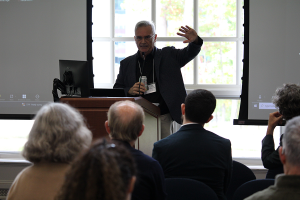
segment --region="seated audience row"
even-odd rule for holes
[[[108,119],[105,123],[105,127],[113,142],[118,142],[123,144],[131,153],[136,163],[137,169],[137,180],[132,195],[132,199],[166,199],[165,177],[177,177],[176,172],[180,172],[179,177],[184,177],[199,180],[210,186],[218,195],[220,199],[225,199],[224,195],[230,179],[232,162],[230,141],[208,131],[203,128],[204,123],[208,123],[212,118],[212,114],[216,105],[216,100],[211,92],[204,90],[196,90],[190,93],[182,107],[183,121],[184,125],[179,132],[161,141],[173,141],[173,137],[175,138],[174,147],[165,150],[166,154],[162,156],[155,157],[157,144],[155,144],[153,156],[161,162],[164,167],[172,165],[179,167],[169,174],[168,168],[163,170],[159,162],[134,148],[135,141],[143,133],[144,127],[144,113],[142,108],[138,105],[130,101],[121,101],[116,103],[111,106],[108,112]],[[31,159],[24,157],[35,164],[24,171],[40,165],[41,163],[47,166],[46,171],[41,172],[42,175],[33,172],[39,181],[51,184],[55,183],[56,187],[52,187],[38,183],[32,187],[27,184],[25,190],[30,194],[28,198],[33,199],[53,199],[57,191],[61,188],[66,171],[70,168],[70,163],[75,158],[70,156],[66,150],[61,148],[60,144],[69,150],[75,148],[65,145],[72,143],[71,136],[76,135],[75,132],[89,142],[85,143],[80,140],[76,140],[75,146],[82,147],[77,150],[76,155],[90,144],[91,140],[91,134],[85,126],[81,115],[74,109],[67,105],[57,103],[48,105],[42,108],[37,115],[33,129],[37,126],[43,126],[48,131],[38,128],[39,138],[33,140],[31,131],[28,142],[25,146],[24,155],[26,154],[26,149],[29,143],[34,144],[42,139],[48,145],[42,144],[43,149],[34,149],[31,153],[39,152],[41,154],[39,160]],[[9,193],[8,199],[13,199],[14,194],[25,196],[19,192],[25,185],[23,184],[17,185],[21,175],[26,173],[22,172],[16,179]],[[67,195],[66,188],[76,187],[68,182],[73,178],[70,172],[58,199],[67,199]],[[51,154],[50,159],[44,158],[43,153],[48,151],[57,151],[63,155],[68,156],[69,161],[61,160]],[[53,168],[52,165],[57,165],[62,162],[66,170],[57,170],[61,173],[55,176],[45,172]],[[80,126],[77,131],[71,128],[72,120],[79,118]],[[174,154],[177,158],[178,163],[172,162],[168,164],[163,163],[164,157],[168,162]],[[43,181],[49,179],[43,176],[49,175],[53,178],[59,179],[61,181]],[[51,113],[47,115],[44,110],[55,110],[56,114]],[[48,196],[42,188],[51,188]],[[40,187],[41,188],[37,194],[33,191]],[[73,165],[72,171],[78,168]],[[27,191],[27,186],[33,189]],[[83,166],[80,170],[85,170]],[[74,113],[72,116],[68,113]],[[76,174],[80,174],[77,170]],[[180,137],[176,138],[178,134]]]
[[[213,119],[213,115],[216,105],[216,98],[212,93],[206,90],[198,89],[189,93],[181,107],[183,125],[177,132],[155,143],[153,150],[152,158],[133,147],[137,139],[144,132],[144,111],[139,105],[130,101],[119,101],[112,105],[107,113],[108,119],[105,123],[106,130],[112,140],[108,142],[102,140],[95,143],[90,147],[92,136],[85,124],[82,115],[73,108],[65,104],[53,103],[43,106],[37,114],[27,142],[24,147],[23,156],[34,164],[23,170],[15,179],[8,193],[8,200],[19,199],[54,199],[58,200],[79,199],[150,199],[163,200],[167,197],[165,185],[165,178],[187,178],[201,181],[214,190],[219,199],[226,199],[225,195],[231,179],[232,169],[231,141],[204,129],[204,125]],[[273,102],[279,108],[279,112],[271,113],[269,119],[267,134],[263,141],[262,152],[262,159],[265,166],[271,169],[275,166],[280,168],[278,160],[283,163],[285,175],[277,176],[275,185],[260,193],[253,195],[248,199],[262,199],[266,196],[285,194],[273,191],[280,191],[285,184],[290,184],[292,189],[287,192],[294,192],[290,199],[299,195],[293,191],[293,185],[298,184],[300,164],[298,145],[300,141],[300,117],[289,120],[300,114],[300,109],[296,109],[300,101],[300,86],[293,84],[287,84],[277,90]],[[283,139],[283,147],[274,150],[273,133],[275,126],[281,123],[283,118],[289,121]]]

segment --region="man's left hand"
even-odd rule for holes
[[[182,32],[183,33],[178,32],[177,35],[181,36],[186,38],[188,40],[183,41],[183,43],[189,43],[193,42],[197,43],[198,41],[198,36],[195,30],[186,25],[184,28],[184,26],[180,26],[182,27],[178,30]]]

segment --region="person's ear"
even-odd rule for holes
[[[105,124],[105,128],[108,134],[112,133],[111,132],[110,127],[108,125],[108,121],[106,119]]]
[[[185,115],[185,104],[183,102],[181,105],[181,111],[182,115]]]
[[[285,156],[283,147],[279,147],[279,157],[283,165],[286,163],[286,156]]]
[[[206,122],[206,123],[210,122],[213,118],[213,115],[211,115],[207,121]]]
[[[142,134],[144,130],[145,126],[144,124],[143,124],[141,129],[138,135],[139,138]]]
[[[130,181],[129,183],[128,192],[128,193],[132,193],[134,189],[134,187],[136,180],[136,176],[133,176]]]
[[[155,43],[157,38],[157,34],[155,34],[154,39],[154,43]]]

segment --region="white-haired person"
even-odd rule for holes
[[[90,146],[92,139],[92,134],[85,124],[82,115],[72,107],[66,104],[56,103],[51,103],[42,107],[38,112],[35,118],[35,121],[30,132],[22,153],[25,159],[33,163],[32,165],[26,168],[17,175],[8,193],[7,200],[53,200],[57,193],[60,189],[64,181],[66,172],[68,171],[71,165],[70,164],[79,153]]]
[[[279,157],[283,165],[284,170],[284,174],[277,175],[275,180],[275,184],[264,190],[258,192],[245,199],[248,200],[270,200],[268,199],[277,200],[300,200],[300,192],[299,188],[300,182],[300,116],[297,116],[288,121],[286,125],[285,133],[282,140],[282,145],[279,149]]]

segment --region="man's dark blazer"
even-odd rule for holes
[[[127,142],[119,140],[115,140],[113,141],[121,142],[131,153],[135,161],[137,168],[137,178],[131,200],[165,200],[167,195],[166,191],[164,174],[162,169],[159,163],[154,159],[146,155],[142,152],[130,146],[131,145]]]
[[[211,132],[206,130],[199,124],[188,124],[181,127],[179,131],[155,143],[152,156],[155,159],[161,164],[166,178],[188,178],[198,180],[210,186],[216,193],[220,199],[226,199],[225,194],[231,178],[232,168],[231,143],[230,140],[221,137]]]
[[[266,135],[262,141],[261,157],[263,165],[265,168],[269,169],[267,173],[266,178],[271,178],[275,179],[276,175],[284,172],[283,169],[283,165],[280,160],[279,155],[279,147],[283,145],[282,144],[283,133],[280,137],[280,145],[275,151],[274,144],[274,140],[273,135]]]
[[[186,92],[183,81],[183,80],[180,68],[184,66],[196,56],[200,51],[203,41],[200,37],[198,37],[199,45],[197,44],[191,43],[186,47],[182,49],[176,49],[173,47],[166,47],[162,49],[155,48],[154,62],[155,68],[155,72],[160,90],[161,95],[169,109],[171,116],[176,122],[181,124],[181,109],[180,105],[184,102],[186,96]],[[119,73],[116,82],[112,88],[124,88],[126,95],[127,95],[130,88],[135,84],[137,79],[136,75],[137,61],[138,57],[138,53],[128,57],[121,61],[120,66]]]

